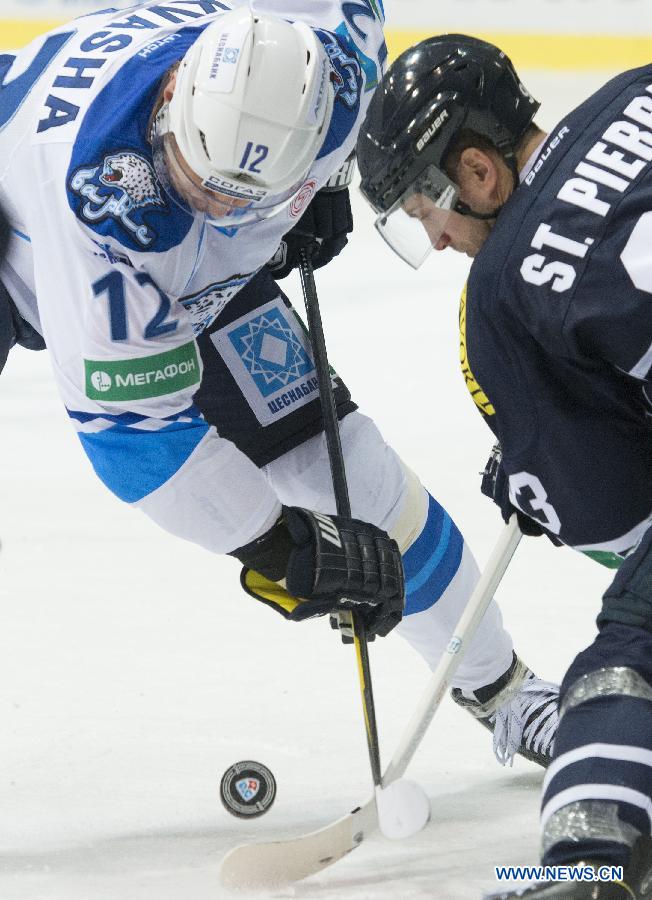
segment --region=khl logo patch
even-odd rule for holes
[[[101,166],[77,169],[70,181],[71,190],[86,200],[78,210],[79,216],[91,225],[109,217],[119,221],[140,246],[147,247],[156,235],[143,219],[142,214],[134,215],[141,210],[164,205],[156,175],[149,161],[139,154],[132,152],[121,152],[105,158]]]

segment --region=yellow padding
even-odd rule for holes
[[[652,34],[624,36],[596,35],[521,34],[514,33],[474,32],[475,36],[488,40],[507,52],[517,68],[538,68],[546,70],[576,70],[604,69],[612,71],[624,70],[652,62]],[[0,19],[0,50],[4,51],[21,47],[40,34],[64,24],[64,20],[23,19]],[[433,17],[432,27],[416,29],[387,29],[387,41],[392,59],[409,47],[427,37],[445,30],[452,32],[454,28],[441,28]]]
[[[0,19],[0,50],[4,51],[19,48],[27,44],[39,35],[58,27],[65,21],[60,19],[50,20],[35,19],[31,20],[10,20]]]
[[[429,502],[428,495],[415,473],[401,462],[406,477],[406,485],[403,495],[401,510],[399,517],[389,530],[390,536],[395,539],[402,554],[411,546],[422,532],[427,519]]]
[[[293,597],[278,583],[270,580],[251,569],[247,569],[244,573],[243,585],[250,595],[260,600],[271,604],[290,615],[301,601]]]

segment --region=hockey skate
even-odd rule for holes
[[[452,688],[451,695],[455,703],[465,708],[494,735],[494,752],[501,765],[511,764],[515,753],[544,767],[550,763],[558,721],[558,686],[540,679],[515,655],[512,664],[505,674],[492,684],[472,692],[465,692],[458,688]]]

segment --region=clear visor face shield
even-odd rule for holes
[[[169,129],[166,103],[156,117],[151,134],[154,166],[157,176],[168,196],[178,207],[191,214],[203,214],[207,223],[219,228],[235,228],[256,223],[275,216],[289,206],[302,189],[304,178],[281,194],[273,195],[268,191],[255,185],[243,186],[241,176],[236,174],[233,180],[216,176],[204,179],[192,170],[183,157],[174,134]]]
[[[432,165],[426,168],[388,211],[379,215],[375,222],[375,227],[383,239],[397,255],[415,269],[419,269],[444,233],[451,216],[455,213],[459,198],[459,188],[439,169]]]

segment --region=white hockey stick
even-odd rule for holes
[[[337,861],[356,848],[379,827],[375,799],[371,797],[365,804],[325,827],[295,838],[269,842],[240,845],[231,850],[223,859],[220,875],[223,886],[235,889],[272,889],[282,887],[316,873]],[[504,529],[470,598],[438,667],[432,675],[415,712],[383,776],[383,787],[401,777],[412,759],[495,592],[520,541],[521,534],[515,514]]]

